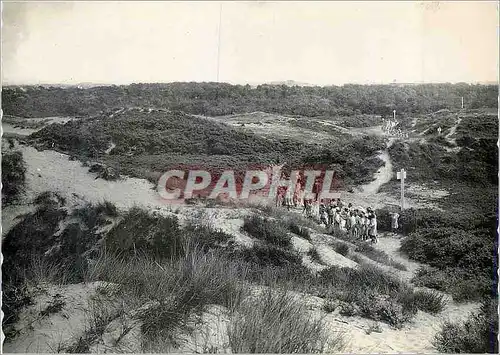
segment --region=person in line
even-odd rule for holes
[[[357,239],[358,232],[358,228],[356,215],[357,213],[356,211],[352,211],[351,213],[350,211],[350,234],[352,238],[356,238]]]
[[[365,215],[364,222],[365,222],[363,232],[363,239],[364,241],[369,239],[369,235],[371,222],[369,216],[370,218],[370,214],[369,213]]]
[[[327,220],[325,219],[324,221],[324,218],[326,210],[325,206],[323,202],[321,202],[319,208],[319,214],[320,224],[323,223],[326,225],[327,225]]]
[[[400,215],[396,212],[395,212],[391,214],[391,228],[394,235],[396,235],[399,227],[399,223],[398,222]]]
[[[334,228],[338,230],[339,229],[341,228],[341,217],[340,210],[338,207],[335,209],[334,220]]]
[[[347,208],[345,208],[340,214],[341,219],[340,220],[340,228],[342,231],[346,231],[347,230],[347,226],[346,225],[348,217],[347,214]]]
[[[303,200],[303,207],[302,214],[306,213],[307,211],[308,200],[304,197]]]
[[[309,199],[307,199],[305,203],[306,203],[306,216],[307,218],[311,218],[313,217],[312,210],[312,201]]]
[[[293,204],[291,192],[287,190],[285,197],[285,205],[286,207],[289,212]]]
[[[329,226],[333,224],[334,220],[335,207],[334,206],[332,202],[329,202],[331,203],[327,206],[328,224]]]
[[[375,214],[371,214],[370,219],[370,237],[372,244],[378,243],[377,228],[377,220]]]
[[[284,204],[284,191],[282,189],[278,189],[276,201],[276,207],[282,207]]]

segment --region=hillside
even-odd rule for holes
[[[337,132],[330,132],[323,144],[318,144],[315,139],[310,139],[306,142],[298,142],[293,138],[280,137],[279,134],[262,137],[239,127],[232,127],[223,123],[178,112],[141,109],[130,109],[115,113],[109,113],[92,118],[51,125],[30,135],[30,142],[39,148],[52,148],[80,158],[81,160],[92,159],[104,162],[118,169],[122,174],[143,178],[153,178],[174,167],[200,166],[219,172],[228,169],[244,170],[251,166],[284,163],[291,167],[302,167],[313,164],[321,164],[326,168],[335,170],[344,184],[357,184],[370,181],[374,172],[381,166],[382,162],[376,157],[383,144],[382,140],[375,137],[355,137]]]

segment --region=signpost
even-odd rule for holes
[[[397,172],[397,179],[400,180],[401,180],[401,210],[404,210],[404,181],[406,178],[406,172],[404,168],[402,168],[400,172]]]

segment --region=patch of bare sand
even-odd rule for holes
[[[172,351],[178,353],[231,353],[228,329],[231,318],[230,311],[225,307],[217,305],[207,305],[200,316],[192,315],[188,323],[194,330],[189,334],[179,334],[177,337],[181,345]]]
[[[63,351],[64,347],[77,341],[86,329],[89,304],[98,287],[106,284],[101,282],[67,285],[60,286],[48,285],[34,300],[35,304],[22,310],[19,315],[19,320],[16,324],[16,328],[20,333],[12,341],[3,344],[3,352],[10,353],[50,353]],[[44,317],[41,313],[48,307],[58,296],[63,305],[60,310]]]

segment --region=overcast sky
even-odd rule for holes
[[[143,2],[3,3],[2,74],[4,84],[51,83],[112,83],[194,81],[216,81],[220,21],[220,81],[236,83],[256,83],[287,80],[323,85],[350,83],[431,82],[480,82],[497,80],[498,60],[498,13],[497,2],[466,2],[222,2]]]

